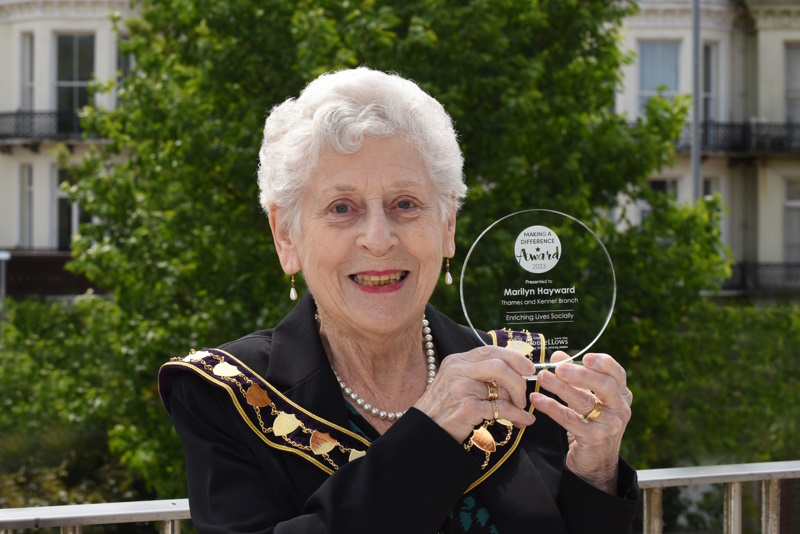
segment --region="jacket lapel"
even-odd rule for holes
[[[289,399],[322,418],[348,429],[348,416],[341,392],[324,351],[314,316],[316,307],[312,296],[307,292],[293,309],[275,328],[272,335],[272,348],[265,378],[270,383],[282,391]]]

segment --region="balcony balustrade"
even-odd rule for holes
[[[762,263],[743,262],[735,264],[732,268],[731,277],[722,283],[721,289],[739,291],[756,294],[785,293],[795,293],[800,292],[800,263]]]
[[[699,128],[700,142],[702,153],[719,153],[749,155],[756,155],[786,153],[800,153],[800,123],[764,123],[755,121],[747,123],[720,123],[716,122],[702,123]],[[688,123],[683,129],[680,137],[676,142],[676,151],[680,153],[690,153],[695,127]]]
[[[755,154],[786,153],[800,153],[800,123],[763,123],[759,122],[739,123],[710,122],[701,124],[699,130],[702,151],[708,153]],[[78,114],[73,111],[18,111],[15,112],[0,113],[0,142],[11,140],[33,141],[82,139],[83,135]],[[695,129],[693,125],[687,123],[676,143],[676,151],[680,153],[688,153],[691,149],[692,140]]]
[[[781,526],[780,497],[780,481],[784,479],[800,479],[800,461],[792,461],[646,470],[638,471],[640,486],[644,493],[643,534],[661,534],[663,529],[662,504],[662,492],[664,488],[724,483],[725,492],[724,511],[724,534],[742,534],[742,483],[761,481],[762,488],[761,503],[761,533],[766,534],[779,534]],[[62,534],[80,534],[83,525],[102,525],[141,522],[159,522],[161,534],[180,534],[181,520],[191,519],[187,499],[39,507],[11,509],[0,509],[0,534],[12,534],[13,529],[60,527]]]
[[[4,248],[0,248],[11,252],[11,258],[7,263],[6,271],[7,281],[7,295],[14,298],[23,298],[32,296],[75,295],[84,293],[87,289],[92,288],[96,289],[88,280],[65,269],[65,265],[72,258],[69,250]]]
[[[63,141],[72,140],[79,140],[83,138],[79,117],[75,111],[18,111],[7,113],[0,113],[0,143],[9,141],[32,142],[37,142],[53,140]]]

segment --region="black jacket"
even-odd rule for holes
[[[190,507],[194,525],[203,533],[436,533],[467,488],[481,475],[480,463],[424,414],[412,408],[369,447],[368,454],[329,475],[301,457],[266,446],[242,418],[227,393],[191,373],[178,373],[164,394],[168,399],[174,425],[185,446]],[[537,421],[525,431],[518,449],[490,476],[476,488],[500,533],[597,533],[620,534],[630,531],[639,495],[634,470],[620,459],[619,498],[588,485],[563,467],[567,448],[566,432],[543,413],[537,413]],[[303,408],[342,427],[348,427],[348,413],[343,396],[324,352],[314,318],[315,304],[307,294],[275,329],[257,332],[220,347],[230,353]],[[440,357],[472,349],[480,344],[474,335],[428,305],[426,312]]]

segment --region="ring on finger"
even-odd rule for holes
[[[488,391],[488,400],[493,402],[497,400],[499,397],[497,385],[495,381],[490,382],[486,382],[487,387]]]
[[[595,400],[595,405],[589,413],[582,417],[582,422],[586,424],[598,418],[602,412],[603,406],[601,401],[595,397],[594,402]]]
[[[499,417],[498,404],[497,399],[496,399],[491,400],[491,401],[493,409],[493,417],[495,421],[500,418]]]

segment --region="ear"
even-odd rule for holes
[[[296,273],[302,269],[297,248],[297,244],[289,229],[288,220],[285,216],[285,212],[271,205],[268,215],[269,222],[272,233],[275,246],[283,271],[287,274],[291,275]]]
[[[455,198],[453,198],[448,217],[447,217],[444,231],[443,248],[442,255],[445,257],[452,258],[455,254],[456,247],[455,242],[456,219],[457,213],[457,202]]]

